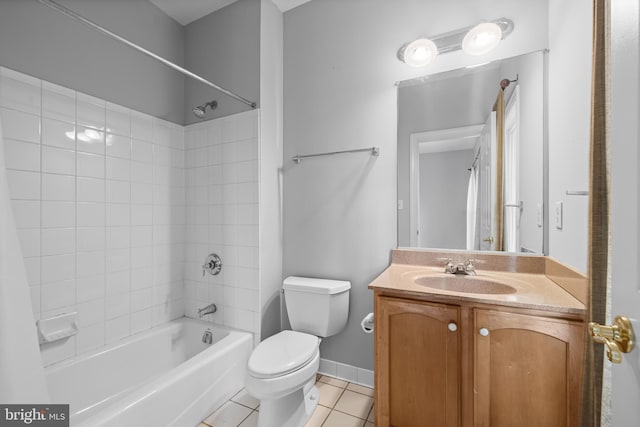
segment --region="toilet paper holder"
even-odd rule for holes
[[[369,334],[374,332],[374,313],[369,313],[362,319],[361,324],[361,328],[364,332]]]

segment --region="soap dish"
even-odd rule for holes
[[[78,318],[77,312],[71,312],[44,319],[40,319],[36,323],[38,331],[39,339],[40,344],[54,342],[77,334],[78,330],[77,318]]]

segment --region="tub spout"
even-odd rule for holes
[[[207,329],[204,333],[202,338],[202,342],[206,344],[211,344],[212,342],[212,333],[210,329]]]
[[[203,308],[199,309],[198,310],[198,315],[201,319],[204,315],[215,313],[217,310],[217,306],[213,303],[212,303]]]

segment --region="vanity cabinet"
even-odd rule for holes
[[[430,301],[426,298],[409,298],[375,292],[375,361],[376,425],[380,427],[442,426],[543,427],[578,426],[580,412],[584,326],[582,320],[542,311],[464,302]]]

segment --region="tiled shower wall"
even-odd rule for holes
[[[214,302],[218,309],[216,313],[206,316],[207,320],[257,333],[259,329],[259,277],[258,270],[259,176],[258,111],[254,110],[185,127],[186,149],[185,153],[186,173],[186,224],[185,289],[185,313],[191,317],[197,317],[197,309]],[[220,275],[203,274],[202,265],[209,253],[217,253],[222,259],[223,267]]]
[[[113,104],[0,67],[0,117],[3,129],[8,182],[30,286],[35,319],[46,318],[63,312],[78,311],[80,332],[75,337],[41,347],[44,363],[49,364],[112,342],[184,314],[183,265],[185,226],[184,128]]]

